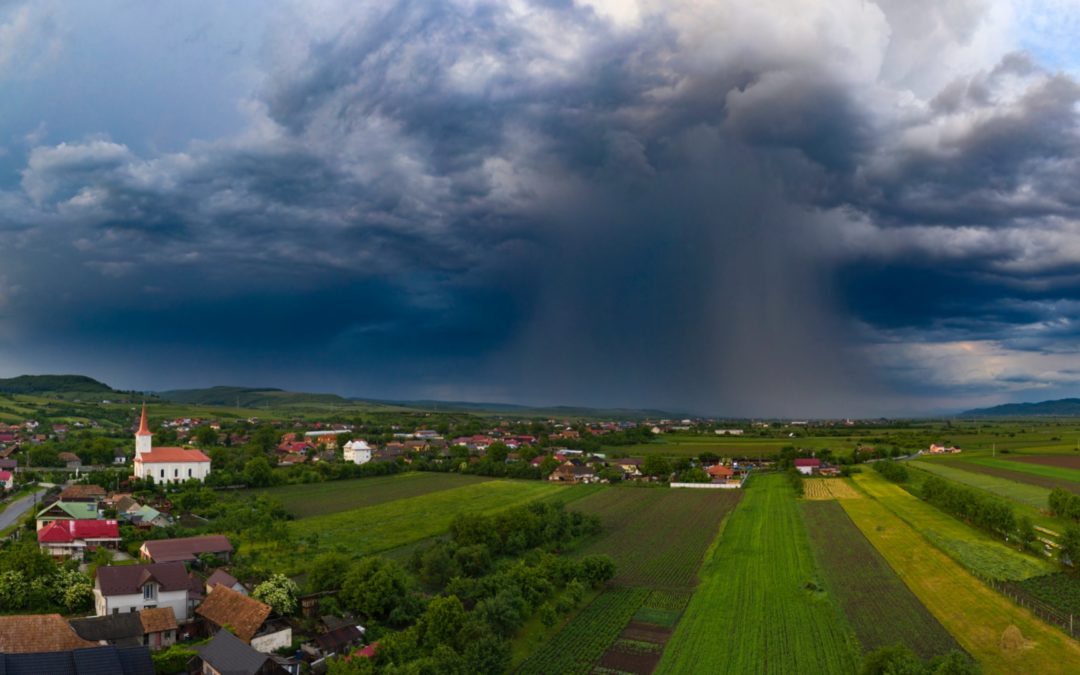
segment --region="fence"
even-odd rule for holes
[[[1074,639],[1080,639],[1080,618],[1073,614],[1062,612],[1046,604],[1018,585],[1012,582],[996,580],[969,569],[972,574],[999,593],[1010,599],[1013,603],[1030,611],[1045,622],[1057,626]]]

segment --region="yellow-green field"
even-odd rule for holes
[[[985,673],[1071,673],[1080,661],[1080,645],[1058,630],[1047,625],[1026,610],[1016,606],[967,572],[956,562],[937,548],[885,505],[903,504],[914,497],[876,475],[865,473],[855,477],[856,484],[874,498],[839,502],[858,527],[923,603],[968,652],[979,661]],[[1026,641],[1019,646],[1001,638],[1010,627],[1018,629]]]

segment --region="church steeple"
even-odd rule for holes
[[[146,406],[144,402],[142,409],[139,430],[135,433],[136,449],[136,458],[151,451],[152,447],[152,435],[149,429],[147,418]]]

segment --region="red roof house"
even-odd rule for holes
[[[794,466],[799,472],[807,475],[811,474],[821,466],[821,461],[816,458],[802,458],[794,460]]]
[[[56,557],[71,557],[82,558],[85,550],[93,550],[100,546],[116,548],[120,540],[117,520],[87,520],[55,520],[50,522],[36,533],[41,551]]]

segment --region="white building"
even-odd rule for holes
[[[152,478],[155,483],[162,484],[187,481],[194,478],[203,483],[210,472],[211,460],[201,450],[176,447],[152,448],[152,435],[148,428],[145,404],[141,416],[140,427],[135,436],[135,445],[134,472],[136,477],[141,479]]]
[[[721,435],[738,436],[743,435],[744,431],[743,429],[716,429],[714,433],[717,435]]]
[[[190,596],[193,584],[184,564],[179,562],[139,565],[107,566],[97,568],[94,591],[96,616],[140,611],[144,609],[171,607],[178,621],[187,621],[193,610],[194,598]]]
[[[372,460],[372,448],[363,440],[355,440],[346,443],[344,446],[344,460],[347,462],[352,462],[356,464],[363,464]]]

